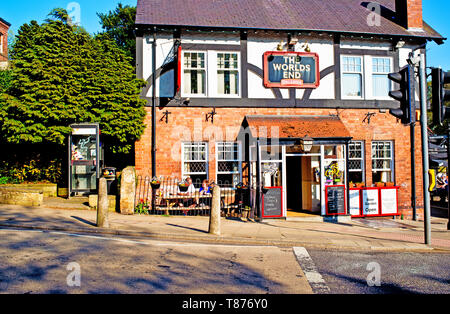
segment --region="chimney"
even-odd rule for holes
[[[423,30],[423,20],[422,11],[423,13],[422,4],[422,0],[395,0],[395,8],[397,17],[399,24],[409,30]]]

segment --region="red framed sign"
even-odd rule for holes
[[[270,51],[264,53],[264,86],[268,88],[284,88],[313,89],[319,87],[320,83],[319,56],[315,53],[279,51],[278,52]]]
[[[351,216],[355,218],[360,217],[376,217],[395,216],[399,216],[398,207],[398,193],[399,187],[368,187],[364,188],[350,188],[350,195],[351,200],[350,209]],[[358,200],[359,202],[359,213],[358,210]]]
[[[283,217],[283,191],[282,187],[264,187],[262,195],[262,218],[279,218]]]

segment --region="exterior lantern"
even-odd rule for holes
[[[314,142],[312,138],[311,138],[307,135],[306,137],[301,139],[300,142],[300,146],[303,152],[309,153],[312,149],[313,143]]]

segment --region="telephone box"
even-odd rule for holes
[[[101,170],[103,162],[103,158],[101,149],[99,124],[71,124],[72,131],[69,137],[69,196],[75,195],[84,195],[94,193],[97,191],[97,182],[101,175]]]

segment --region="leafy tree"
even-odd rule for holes
[[[49,15],[49,19],[40,25],[35,21],[20,27],[11,55],[12,61],[12,82],[7,94],[0,96],[0,130],[3,136],[3,140],[9,143],[28,144],[33,143],[64,144],[70,131],[69,124],[85,122],[100,123],[105,149],[112,153],[129,153],[132,149],[134,142],[139,139],[145,127],[143,122],[145,117],[144,102],[138,97],[145,82],[136,79],[130,58],[106,35],[91,36],[81,27],[68,23],[68,13],[63,9],[55,9]]]
[[[136,40],[134,30],[136,11],[136,7],[132,6],[123,6],[120,2],[115,10],[105,14],[101,13],[97,13],[101,24],[105,34],[108,34],[127,55],[132,58],[132,65],[135,66]]]
[[[11,85],[12,78],[11,71],[9,70],[0,70],[0,95],[7,91],[8,89]]]

